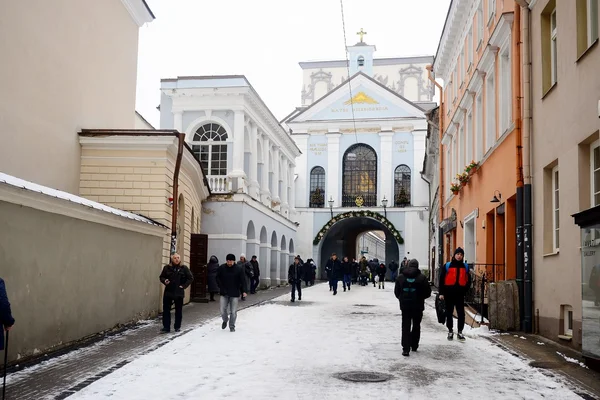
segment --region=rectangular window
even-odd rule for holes
[[[554,10],[551,15],[551,75],[551,84],[554,85],[557,81],[557,35],[556,14],[556,10]]]
[[[501,74],[501,130],[501,134],[505,133],[511,124],[512,114],[512,84],[511,80],[512,76],[511,71],[511,57],[510,46],[507,46],[507,48],[501,52],[500,62]]]
[[[600,141],[596,141],[590,145],[590,150],[591,184],[591,207],[594,207],[600,205]]]
[[[484,152],[484,141],[483,112],[483,97],[482,93],[479,93],[476,98],[476,149],[477,147],[476,161],[480,162],[482,160]]]
[[[552,217],[553,231],[553,252],[559,252],[559,231],[560,227],[559,214],[559,172],[558,165],[552,169],[552,207],[553,213]]]
[[[541,19],[541,36],[542,58],[542,94],[546,94],[557,81],[557,25],[556,0],[550,0],[540,15]]]
[[[459,137],[458,142],[459,147],[458,154],[458,163],[457,174],[459,173],[463,173],[465,165],[465,146],[466,142],[465,139],[464,124],[459,125],[458,133]]]
[[[565,336],[572,336],[573,334],[573,309],[572,307],[567,305],[562,305],[563,311],[563,321],[564,323],[563,332]]]
[[[487,74],[486,85],[486,119],[487,123],[486,130],[486,154],[492,147],[496,141],[496,110],[495,103],[496,99],[495,82],[493,71]]]
[[[488,24],[489,26],[495,14],[496,8],[496,1],[494,0],[488,0]]]
[[[450,191],[450,185],[452,181],[452,176],[450,168],[451,164],[451,145],[449,144],[446,151],[445,165],[444,165],[446,173],[445,176],[446,187],[448,192]]]
[[[467,38],[467,46],[468,66],[469,71],[473,63],[473,55],[474,51],[473,42],[473,31],[472,26],[469,30]]]
[[[452,157],[452,176],[453,178],[458,174],[457,161],[458,154],[457,139],[458,134],[456,132],[453,138],[452,148],[453,152]]]
[[[581,56],[598,38],[598,0],[576,0],[577,40],[577,48],[578,56]]]
[[[470,111],[467,117],[466,130],[466,148],[465,165],[469,165],[474,158],[473,153],[473,113]]]
[[[483,41],[484,31],[484,23],[483,4],[483,0],[480,0],[477,11],[477,50],[479,50],[482,45]]]

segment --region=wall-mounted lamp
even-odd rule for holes
[[[384,209],[384,213],[386,220],[387,218],[387,207],[388,201],[384,195],[383,199],[382,200],[382,205]]]
[[[493,199],[489,201],[492,203],[500,203],[502,198],[501,195],[501,193],[497,190],[495,190],[494,193]],[[497,192],[497,197],[496,195]]]
[[[334,201],[331,195],[329,200],[330,201],[328,201],[331,214],[331,218],[333,219],[333,212],[332,208],[333,208]]]

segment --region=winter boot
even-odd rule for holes
[[[405,349],[404,349],[402,353],[403,356],[408,357],[410,355],[409,350]]]
[[[458,332],[457,337],[458,340],[462,342],[464,342],[466,339],[462,332]]]
[[[448,340],[453,340],[454,336],[453,331],[449,331],[447,337]]]

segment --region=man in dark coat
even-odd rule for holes
[[[182,320],[182,309],[185,293],[185,289],[193,282],[193,277],[188,267],[180,263],[182,262],[179,254],[175,253],[171,257],[171,263],[164,266],[159,278],[161,283],[165,286],[163,297],[163,319],[162,317],[163,327],[160,333],[166,333],[170,332],[171,324],[171,309],[173,302],[175,305],[175,317],[174,328],[176,332],[180,331]]]
[[[391,280],[395,282],[398,276],[399,265],[394,261],[396,260],[392,260],[392,261],[388,266],[391,273]]]
[[[250,262],[252,266],[253,270],[253,277],[251,281],[250,290],[250,294],[255,294],[260,282],[260,271],[259,264],[257,260],[257,256],[253,255],[251,260]]]
[[[243,252],[240,256],[240,260],[238,262],[244,272],[245,277],[246,281],[246,287],[249,288],[251,287],[251,282],[253,278],[253,268],[251,264],[246,258],[245,254]],[[244,301],[247,299],[243,296],[242,301]]]
[[[0,340],[1,338],[0,346],[0,350],[4,350],[4,330],[9,331],[15,323],[15,320],[12,316],[10,304],[7,293],[4,280],[0,277],[0,333],[1,331]]]
[[[241,264],[235,264],[235,255],[229,253],[226,257],[226,264],[222,264],[219,268],[217,274],[217,282],[220,289],[220,310],[222,318],[222,329],[225,329],[229,322],[230,331],[235,333],[238,305],[238,301],[240,297],[245,298],[247,295],[247,281],[243,268]]]
[[[400,265],[399,272],[402,273],[403,269],[406,268],[409,260],[408,261],[407,257],[404,257],[404,258]]]
[[[301,300],[302,293],[301,288],[303,273],[303,266],[300,258],[297,255],[294,260],[294,263],[289,266],[288,273],[288,283],[292,286],[291,291],[291,302],[295,302],[295,295],[296,289],[298,292],[298,300]]]
[[[342,262],[341,264],[342,268],[343,280],[343,289],[345,293],[346,289],[346,287],[349,291],[351,286],[352,272],[352,265],[349,261],[348,257],[344,257]]]
[[[377,275],[377,270],[379,266],[379,263],[377,259],[373,259],[369,261],[369,268],[371,272],[371,283],[373,283],[373,287],[376,287],[376,282],[375,278]]]
[[[338,281],[342,278],[342,266],[340,261],[337,257],[336,253],[333,253],[330,259],[327,264],[326,269],[330,271],[330,279],[329,283],[330,287],[330,290],[333,290],[333,295],[337,294]]]
[[[354,258],[353,258],[351,263],[352,279],[352,283],[354,284],[358,283],[358,279],[360,271],[360,267],[356,259]]]
[[[210,296],[210,301],[215,301],[214,296],[219,293],[219,289],[216,278],[219,265],[219,262],[217,257],[213,255],[210,259],[207,268],[208,285],[208,289]]]
[[[458,322],[458,332],[457,339],[464,342],[465,338],[462,332],[465,324],[464,298],[471,285],[471,277],[468,264],[463,261],[464,257],[464,250],[459,247],[455,251],[453,258],[441,268],[439,280],[439,299],[445,301],[446,309],[446,325],[448,329],[447,340],[453,340],[453,314],[455,307],[457,312]]]
[[[420,339],[420,326],[423,315],[425,299],[431,297],[431,288],[425,276],[420,272],[418,261],[414,258],[406,266],[396,281],[394,292],[400,303],[400,307],[402,312],[402,336],[401,341],[403,349],[403,356],[409,356],[410,350],[417,351]]]
[[[384,263],[380,263],[377,269],[378,281],[378,288],[381,289],[385,289],[385,277],[387,270],[387,269]]]

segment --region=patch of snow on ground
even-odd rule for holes
[[[528,340],[525,338],[527,337],[521,336],[519,338],[524,340]]]
[[[588,367],[583,363],[576,359],[569,357],[562,353],[557,351],[556,353],[562,357],[568,362],[572,363],[577,364],[582,367],[588,369]]]
[[[302,301],[291,304],[287,294],[261,306],[249,308],[239,312],[235,334],[221,328],[220,317],[195,329],[151,353],[140,357],[117,371],[90,385],[71,397],[78,400],[119,399],[275,399],[375,399],[386,398],[420,400],[436,398],[485,399],[534,399],[551,398],[565,400],[580,398],[562,384],[545,375],[483,338],[472,337],[468,328],[464,332],[469,335],[465,343],[446,340],[446,328],[437,322],[433,300],[429,300],[424,314],[420,347],[408,357],[402,357],[400,341],[401,321],[398,303],[393,294],[393,284],[382,290],[353,286],[353,290],[332,295],[324,283],[303,290]],[[381,383],[353,383],[335,379],[334,374],[359,370],[392,374],[394,379]]]
[[[482,315],[480,314],[475,314],[470,311],[471,310],[466,309],[465,311],[467,315],[468,315],[474,320],[479,323],[481,323]],[[485,324],[489,324],[489,323],[488,319],[484,318],[483,317],[483,321]]]
[[[546,344],[542,342],[537,342],[537,344],[542,346]]]

